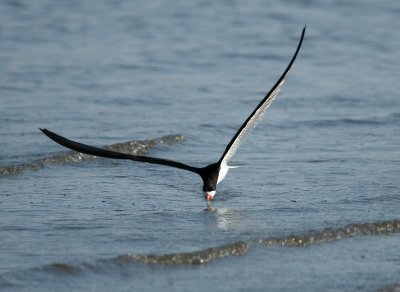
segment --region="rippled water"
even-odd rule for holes
[[[279,290],[394,291],[400,286],[400,155],[400,108],[398,72],[400,66],[399,5],[394,1],[337,1],[330,3],[311,1],[290,2],[272,1],[186,1],[15,1],[0,1],[0,212],[0,290],[49,291],[92,290],[147,291],[164,290],[187,291],[252,291]],[[105,159],[96,159],[69,151],[49,140],[37,128],[45,127],[77,141],[131,153],[146,154],[177,160],[196,166],[203,166],[218,159],[235,131],[281,74],[294,51],[302,28],[306,23],[307,29],[304,44],[281,92],[261,122],[241,147],[231,163],[240,167],[231,170],[219,187],[216,199],[208,210],[201,194],[201,180],[191,173],[160,166]]]

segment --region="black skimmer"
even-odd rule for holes
[[[306,27],[304,27],[296,50],[291,60],[282,75],[245,121],[230,141],[220,159],[216,162],[203,167],[195,167],[180,162],[159,158],[126,154],[87,145],[67,139],[57,134],[46,129],[40,129],[43,133],[56,142],[70,149],[83,153],[96,156],[117,159],[121,159],[137,161],[163,165],[190,171],[200,175],[203,181],[203,190],[205,199],[209,202],[213,199],[216,193],[217,184],[223,180],[227,174],[230,167],[228,163],[238,148],[240,144],[251,130],[262,117],[265,111],[275,99],[283,84],[289,71],[297,56],[303,41]]]

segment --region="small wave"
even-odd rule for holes
[[[31,162],[8,166],[0,167],[0,176],[13,175],[17,175],[26,170],[38,170],[48,165],[60,165],[80,162],[86,160],[101,159],[101,158],[72,151],[55,155],[38,159]],[[159,144],[171,144],[183,141],[186,139],[180,135],[168,135],[160,138],[140,141],[131,141],[113,144],[103,148],[115,151],[136,155],[144,155]]]
[[[252,244],[251,242],[248,243],[240,241],[229,245],[206,249],[201,251],[196,252],[182,253],[163,255],[138,255],[130,254],[119,256],[114,260],[118,262],[123,263],[136,262],[148,264],[167,265],[179,265],[197,265],[207,263],[213,260],[217,259],[221,259],[230,256],[241,256],[247,253]]]
[[[246,242],[240,241],[226,245],[192,252],[161,255],[136,255],[131,253],[109,258],[96,260],[92,262],[70,263],[55,263],[43,266],[20,271],[8,272],[0,275],[0,289],[3,288],[17,286],[21,284],[21,279],[25,279],[27,275],[39,273],[42,278],[44,273],[52,276],[80,276],[86,273],[94,273],[98,274],[107,273],[120,270],[126,271],[127,268],[134,268],[136,267],[143,268],[137,265],[143,265],[151,267],[156,266],[195,266],[209,263],[216,260],[234,256],[238,257],[246,255],[249,250],[253,247],[258,246],[270,247],[275,246],[294,248],[301,248],[306,246],[322,244],[358,236],[373,236],[392,233],[400,231],[400,219],[395,220],[371,223],[352,224],[336,228],[329,228],[317,231],[311,231],[302,235],[293,235],[280,237],[259,239],[251,240]],[[378,291],[397,291],[398,284],[385,287]]]
[[[400,119],[400,113],[393,113],[388,116],[395,119]]]
[[[363,119],[347,118],[344,118],[340,119],[329,119],[315,120],[307,121],[303,122],[303,123],[318,127],[331,127],[347,125],[369,126],[371,126],[382,125],[386,123],[386,121],[370,118],[372,119]]]
[[[13,285],[13,283],[7,280],[5,276],[0,275],[0,288],[4,288],[3,289],[8,288],[12,288],[16,285]]]
[[[289,247],[302,247],[315,244],[319,244],[327,242],[330,242],[353,237],[367,235],[378,235],[392,233],[400,231],[400,220],[388,221],[375,223],[353,224],[337,228],[328,228],[321,231],[314,231],[299,237],[295,235],[280,238],[262,239],[257,241],[257,243],[268,246],[277,245]]]
[[[43,270],[46,270],[52,272],[56,272],[70,274],[77,274],[83,271],[83,267],[82,267],[79,265],[75,265],[63,263],[55,263],[44,267]]]
[[[197,265],[207,263],[217,259],[222,259],[231,256],[244,256],[254,245],[271,246],[296,247],[302,247],[310,245],[320,244],[348,238],[365,235],[378,235],[392,233],[400,231],[400,220],[393,220],[384,222],[357,224],[353,224],[337,228],[329,228],[318,231],[312,231],[303,235],[294,235],[272,238],[258,239],[245,242],[241,241],[232,244],[203,250],[194,252],[162,255],[140,255],[128,254],[116,257],[113,261],[120,263],[124,263],[135,262],[156,265]]]
[[[250,240],[246,242],[240,241],[226,245],[192,252],[161,255],[136,255],[130,253],[107,259],[99,260],[94,263],[69,264],[63,263],[59,263],[48,265],[40,269],[49,272],[68,274],[78,274],[86,271],[97,272],[108,270],[110,266],[117,267],[139,264],[164,266],[167,265],[198,265],[205,264],[220,259],[233,256],[244,256],[253,246],[262,246],[267,247],[278,246],[294,248],[321,244],[359,236],[374,235],[380,235],[398,232],[400,231],[400,220],[391,220],[382,222],[370,223],[352,224],[336,228],[327,228],[322,230],[309,232],[303,235],[294,235],[279,237]]]
[[[51,277],[58,276],[62,277],[67,276],[76,277],[88,273],[102,274],[122,270],[125,272],[127,268],[134,268],[143,265],[150,267],[159,266],[195,266],[209,263],[216,260],[234,256],[238,257],[246,255],[249,250],[253,247],[258,246],[270,247],[275,246],[294,248],[300,248],[312,245],[316,245],[358,236],[363,236],[367,235],[372,236],[387,234],[400,231],[400,219],[396,220],[372,223],[352,224],[336,228],[329,228],[317,231],[311,231],[302,235],[293,235],[280,237],[251,240],[246,242],[240,241],[226,245],[192,252],[161,255],[145,255],[125,254],[111,258],[101,259],[92,262],[70,263],[55,263],[43,266],[20,271],[8,272],[0,275],[0,288],[9,288],[18,287],[24,280],[29,275],[35,274],[34,278],[38,277],[43,278],[43,273],[51,275]],[[398,291],[399,284],[395,284],[390,286],[384,287],[378,291]]]
[[[374,116],[362,118],[357,118],[349,117],[334,119],[324,119],[308,120],[301,122],[305,124],[318,127],[332,127],[349,125],[360,126],[376,126],[396,123],[400,117],[400,113],[396,112],[392,112],[384,116]]]
[[[0,85],[0,90],[2,91],[6,91],[21,92],[28,93],[31,91],[28,89],[16,86],[6,86],[2,85],[1,87]]]

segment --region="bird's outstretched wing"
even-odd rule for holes
[[[254,128],[257,123],[262,117],[265,111],[270,105],[273,101],[279,92],[284,82],[289,71],[297,56],[303,41],[306,27],[304,27],[301,35],[299,43],[295,52],[289,64],[284,72],[279,79],[251,114],[246,120],[231,140],[227,146],[224,152],[219,161],[219,164],[226,165],[235,153],[241,143],[250,131]]]
[[[163,165],[181,169],[186,170],[200,174],[200,168],[190,166],[183,163],[165,159],[146,156],[142,156],[127,154],[99,148],[91,146],[70,140],[46,129],[39,129],[47,136],[54,141],[63,146],[78,152],[91,155],[116,159],[121,159],[137,161]]]

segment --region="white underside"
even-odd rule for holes
[[[223,162],[221,165],[220,171],[218,177],[217,184],[221,182],[226,176],[228,172],[230,167],[227,164]]]
[[[237,150],[240,145],[250,132],[257,124],[262,118],[265,112],[270,105],[276,97],[280,90],[285,80],[284,78],[278,85],[275,89],[264,102],[250,118],[246,123],[244,127],[233,142],[230,148],[225,155],[222,161],[220,175],[223,178],[217,180],[220,181],[226,176],[227,170],[222,171],[222,165],[224,165],[228,168],[232,168],[227,165]]]
[[[218,177],[217,184],[223,180],[226,176],[229,170],[229,168],[235,168],[238,166],[229,166],[225,163],[222,163],[221,166],[220,171]],[[210,195],[211,195],[212,199],[215,195],[216,193],[215,189],[214,191],[209,191],[204,193],[205,196]]]

